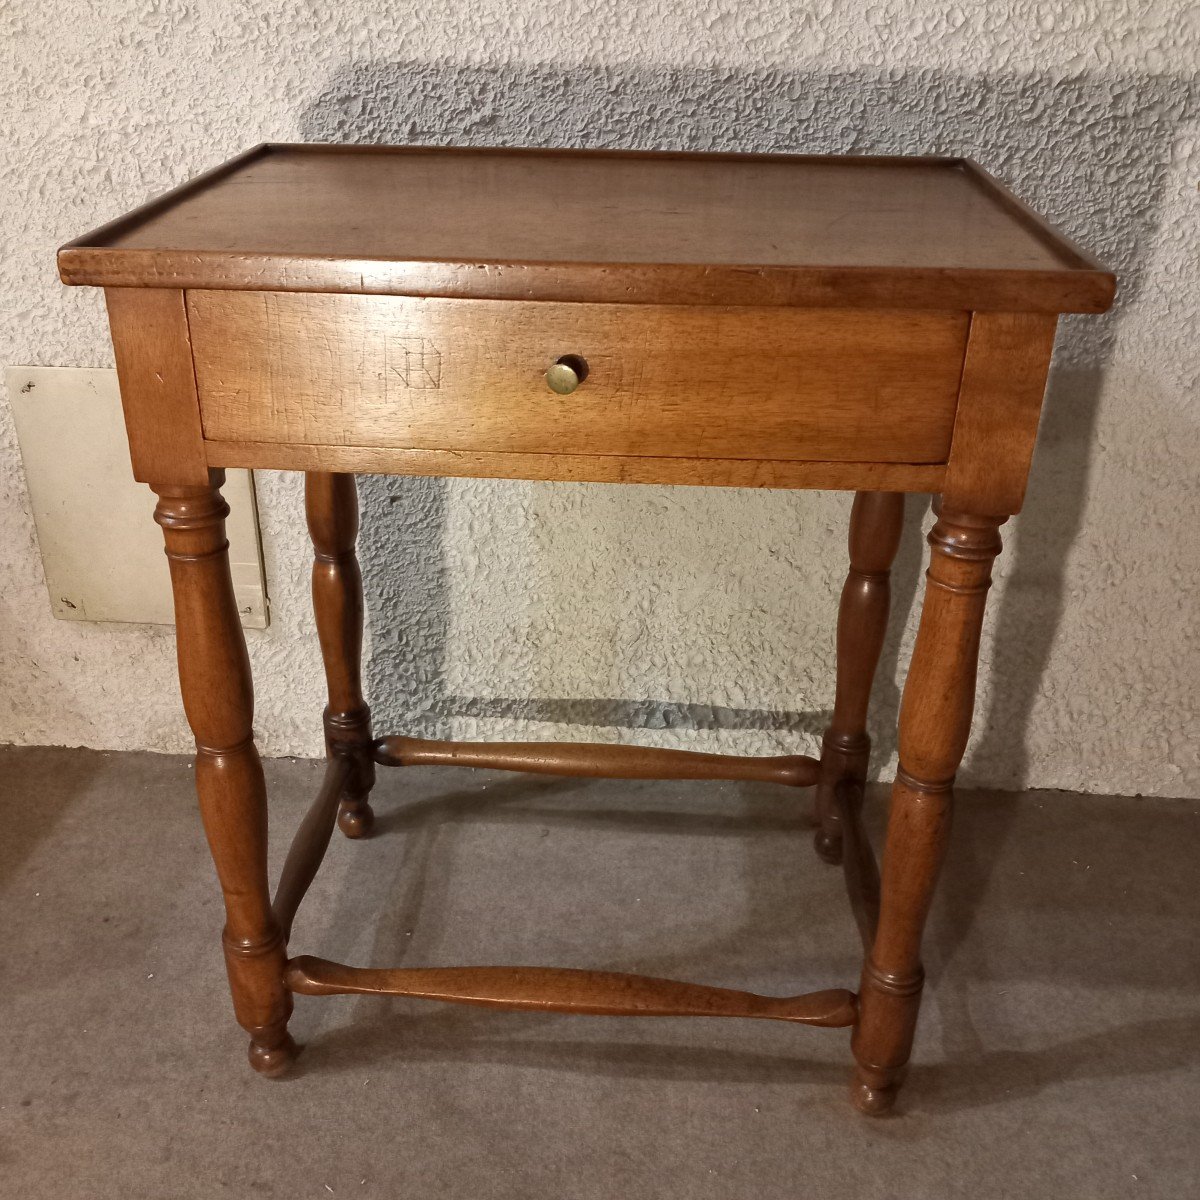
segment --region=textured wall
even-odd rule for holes
[[[0,12],[0,84],[11,131],[0,178],[0,361],[98,366],[111,362],[99,297],[56,284],[52,252],[59,243],[260,139],[324,139],[783,150],[965,152],[979,159],[1119,270],[1122,295],[1109,317],[1064,321],[1027,510],[1011,525],[989,619],[977,730],[964,775],[981,783],[1200,795],[1196,686],[1200,665],[1192,584],[1200,569],[1196,317],[1200,231],[1197,222],[1199,8],[1175,2],[786,3],[782,0],[652,3],[502,0],[410,5],[182,4],[128,0],[59,7],[18,1]],[[365,481],[363,554],[373,649],[370,682],[384,728],[494,736],[626,737],[752,752],[811,742],[832,700],[832,619],[842,572],[847,498],[820,494],[376,479]],[[0,740],[180,750],[189,742],[175,700],[171,631],[57,623],[50,616],[7,409],[0,410]],[[319,663],[308,628],[307,557],[296,479],[263,472],[258,478],[274,626],[250,639],[259,687],[258,728],[267,753],[318,752]],[[928,506],[913,498],[897,573],[895,620],[877,694],[878,744],[886,751],[910,636]]]

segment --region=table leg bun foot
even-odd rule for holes
[[[856,1075],[851,1086],[851,1099],[854,1106],[860,1113],[869,1116],[881,1116],[889,1113],[893,1110],[902,1080],[898,1076],[885,1081],[873,1073],[869,1078],[860,1070]]]
[[[374,823],[374,812],[368,800],[363,798],[343,799],[340,806],[337,821],[339,827],[345,837],[354,840],[365,838],[371,833]]]
[[[269,1042],[260,1040],[256,1037],[252,1038],[248,1047],[248,1056],[250,1064],[256,1072],[268,1078],[277,1078],[287,1073],[299,1052],[299,1048],[285,1028],[281,1034],[276,1034]]]
[[[819,828],[814,835],[814,847],[819,858],[826,863],[832,865],[840,865],[843,860],[843,840],[840,832],[831,832],[823,828]]]

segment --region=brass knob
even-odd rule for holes
[[[566,355],[557,359],[546,371],[545,378],[550,389],[560,395],[567,395],[575,391],[588,374],[587,364],[581,357],[574,355]]]

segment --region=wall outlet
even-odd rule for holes
[[[169,576],[161,532],[153,520],[154,494],[132,477],[116,373],[111,369],[10,367],[5,374],[54,616],[65,620],[172,624],[174,620]],[[223,494],[231,509],[227,527],[234,587],[243,627],[265,628],[269,620],[252,472],[229,469]]]

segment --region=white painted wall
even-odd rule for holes
[[[0,10],[0,88],[6,131],[0,175],[0,363],[107,366],[112,360],[99,296],[56,283],[55,246],[253,143],[274,138],[746,149],[943,151],[971,153],[1118,268],[1122,300],[1112,316],[1064,323],[1028,508],[1012,527],[991,609],[977,729],[964,776],[977,783],[1200,795],[1196,692],[1200,666],[1194,586],[1200,567],[1200,425],[1197,351],[1200,8],[1181,0],[945,3],[752,0],[629,4],[620,0],[455,0],[399,5],[98,0],[87,6],[17,0]],[[622,737],[752,751],[811,742],[832,699],[831,627],[843,562],[844,496],[388,479],[366,483],[364,559],[375,653],[370,681],[386,727],[494,736]],[[190,742],[177,705],[171,631],[56,622],[50,616],[11,419],[0,407],[0,741],[183,750]],[[258,681],[258,731],[267,754],[318,753],[321,682],[307,602],[307,556],[297,479],[263,473],[258,480],[274,626],[249,638]],[[895,629],[879,693],[878,742],[886,755],[921,546],[915,522],[899,560]]]

